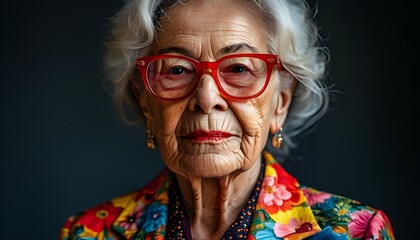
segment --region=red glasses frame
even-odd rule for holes
[[[201,61],[188,57],[180,55],[162,54],[164,55],[160,55],[141,57],[136,59],[136,67],[140,72],[143,79],[144,84],[149,92],[149,93],[159,99],[173,101],[182,99],[187,97],[191,95],[195,90],[203,74],[209,74],[214,80],[219,90],[225,97],[236,100],[242,100],[249,99],[257,97],[262,94],[265,90],[269,82],[270,77],[274,66],[277,66],[279,70],[282,70],[282,64],[280,60],[277,55],[271,54],[234,54],[225,56],[217,60],[212,62],[208,61]],[[250,96],[243,97],[239,97],[228,94],[223,88],[218,78],[217,73],[217,69],[220,63],[227,59],[233,58],[237,58],[239,57],[251,57],[259,59],[264,61],[267,67],[267,74],[263,88],[258,92]],[[183,96],[175,98],[166,98],[155,94],[155,93],[149,84],[148,77],[148,68],[151,63],[156,60],[162,59],[165,58],[177,58],[181,59],[186,60],[192,63],[197,71],[195,86],[188,92]]]

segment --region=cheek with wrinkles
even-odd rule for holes
[[[185,107],[181,106],[180,104],[176,104],[168,107],[166,107],[158,105],[152,107],[153,115],[153,119],[150,120],[152,125],[154,125],[155,133],[155,134],[159,132],[164,136],[167,136],[175,133],[177,125],[178,125],[181,118],[182,114],[185,110]]]
[[[272,111],[274,114],[273,102],[268,100],[267,98],[258,98],[239,104],[233,104],[232,107],[235,113],[243,128],[244,133],[242,137],[241,148],[245,159],[251,166],[254,162],[256,158],[257,159],[265,145],[268,135],[269,128],[270,122],[270,116],[269,112]]]
[[[150,125],[152,126],[152,130],[162,155],[165,159],[169,158],[177,153],[178,144],[175,133],[183,112],[186,108],[181,105],[177,104],[167,106],[157,103],[151,108],[153,115],[153,119],[148,120]]]
[[[162,136],[159,138],[161,154],[165,157],[169,157],[175,155],[178,150],[179,145],[178,144],[176,137],[173,135],[170,135],[166,136]]]
[[[265,111],[264,110],[260,108],[256,108],[257,102],[256,104],[255,100],[252,100],[247,103],[237,104],[231,107],[235,110],[236,116],[242,127],[244,131],[245,135],[248,135],[252,137],[257,136],[261,134],[261,130],[264,126],[265,125],[263,115]]]

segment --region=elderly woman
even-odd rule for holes
[[[270,152],[276,149],[285,157],[293,145],[292,138],[310,126],[324,114],[328,104],[328,91],[322,82],[325,72],[326,54],[317,41],[317,28],[310,18],[308,4],[299,0],[246,1],[242,0],[194,0],[187,1],[129,0],[113,20],[113,30],[108,43],[107,56],[108,75],[114,86],[114,101],[120,107],[130,101],[135,103],[142,114],[147,130],[147,144],[149,148],[158,148],[167,167],[151,182],[139,190],[114,199],[70,217],[61,232],[60,239],[305,239],[395,239],[391,225],[384,212],[350,199],[303,186],[283,169]]]

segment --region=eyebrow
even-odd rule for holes
[[[165,48],[161,49],[156,53],[160,54],[173,53],[178,53],[187,56],[192,57],[192,52],[184,48],[180,47],[168,47],[170,48]]]
[[[254,53],[258,53],[259,51],[254,47],[245,43],[241,43],[239,44],[235,44],[227,46],[219,50],[219,52],[225,54],[237,52],[239,50],[245,49],[249,50]]]
[[[219,53],[223,54],[227,54],[236,52],[243,49],[247,49],[253,53],[259,53],[259,51],[254,47],[248,44],[244,43],[239,43],[241,44],[234,44],[224,47],[218,51]],[[180,47],[170,47],[161,49],[157,52],[159,54],[176,53],[186,56],[191,57],[193,57],[193,53],[187,49]]]

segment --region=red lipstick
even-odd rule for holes
[[[207,131],[199,130],[190,133],[185,137],[196,141],[217,141],[222,140],[228,138],[232,136],[233,135],[227,132],[217,131]]]

